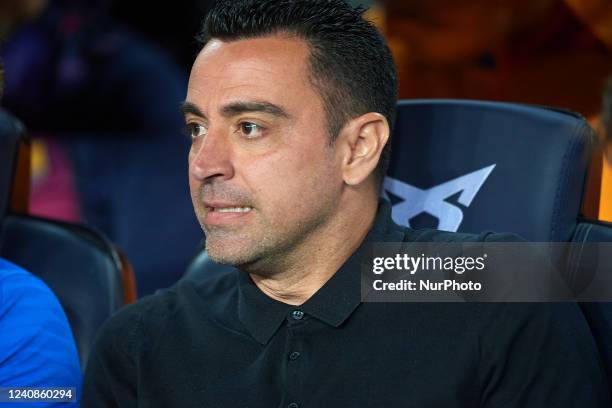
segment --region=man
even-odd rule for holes
[[[17,398],[16,390],[31,387],[42,389],[61,388],[64,395],[71,388],[73,402],[60,403],[48,400],[34,404],[34,400],[30,399],[31,406],[44,407],[78,407],[77,399],[81,383],[81,372],[76,348],[70,327],[60,304],[46,285],[29,273],[4,259],[0,259],[0,391],[0,407],[14,407],[16,402],[29,402],[23,398]]]
[[[510,238],[493,234],[475,236],[400,228],[390,220],[390,204],[378,201],[379,189],[388,159],[388,141],[396,100],[396,74],[391,55],[378,31],[342,0],[227,0],[215,4],[203,26],[203,47],[194,64],[183,109],[193,142],[189,158],[189,180],[196,214],[204,230],[208,255],[217,262],[233,265],[240,270],[185,282],[123,310],[106,325],[88,362],[83,407],[129,406],[166,407],[388,407],[392,406],[445,407],[604,407],[608,398],[598,357],[587,327],[575,305],[412,303],[361,303],[359,262],[366,242],[407,241],[496,241]]]

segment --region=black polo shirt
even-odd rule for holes
[[[248,275],[237,271],[185,281],[123,309],[104,326],[88,362],[82,402],[82,407],[182,407],[248,408],[405,407],[499,407],[609,407],[602,366],[587,326],[576,304],[442,303],[362,303],[360,293],[359,249],[323,287],[301,306],[287,305],[267,297],[253,283]],[[391,222],[389,203],[383,203],[366,241],[505,241],[513,237],[493,234],[470,235],[406,229]]]

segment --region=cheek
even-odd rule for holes
[[[196,176],[197,173],[193,167],[193,161],[195,154],[193,148],[191,148],[188,155],[188,159],[187,174],[189,186],[192,198],[195,199],[200,188],[203,182]]]
[[[187,174],[189,186],[192,193],[194,192],[194,188],[196,185],[196,180],[193,174],[191,160],[191,154],[189,157],[187,170]]]
[[[194,178],[190,176],[189,179],[189,186],[191,195],[193,199],[195,199],[199,187],[199,183],[196,182]]]
[[[195,209],[199,209],[199,200],[198,193],[200,189],[201,185],[201,182],[196,178],[192,175],[191,171],[189,171],[188,177],[188,181],[191,199],[192,199]]]
[[[245,180],[255,194],[257,200],[263,205],[261,209],[265,211],[273,208],[276,213],[283,213],[300,211],[301,209],[313,207],[333,193],[337,177],[333,164],[335,157],[328,151],[315,153],[303,150],[302,154],[290,155],[276,154],[258,160],[244,175]]]

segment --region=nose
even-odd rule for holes
[[[209,129],[209,134],[200,140],[194,141],[190,152],[189,169],[190,175],[197,180],[203,182],[208,180],[217,179],[224,180],[231,179],[234,175],[234,170],[232,162],[232,149],[227,137],[222,134],[212,134]]]

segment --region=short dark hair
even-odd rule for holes
[[[288,33],[302,39],[308,44],[311,52],[309,62],[310,80],[322,99],[326,112],[331,144],[335,141],[341,128],[352,118],[370,112],[377,112],[385,116],[391,128],[393,125],[397,99],[397,72],[390,50],[381,34],[373,24],[363,18],[364,7],[353,8],[343,0],[219,0],[212,7],[205,19],[201,32],[197,38],[203,47],[212,38],[229,41]],[[383,150],[376,172],[377,179],[381,183],[386,173],[390,156],[390,141]]]

